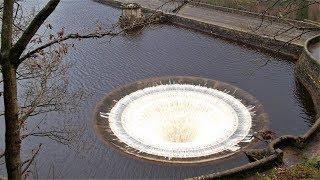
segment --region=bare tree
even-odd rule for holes
[[[22,62],[20,57],[29,43],[45,20],[54,10],[60,1],[58,0],[51,0],[34,18],[18,40],[15,43],[13,38],[14,30],[14,6],[15,0],[5,0],[3,4],[2,29],[1,34],[1,51],[0,60],[3,79],[3,86],[4,104],[5,110],[4,114],[6,131],[5,136],[5,157],[8,176],[11,179],[21,179],[21,161],[20,157],[21,141],[20,133],[21,129],[21,120],[19,117],[19,107],[17,93],[17,69]]]
[[[70,140],[65,134],[68,133],[68,130],[57,130],[43,131],[39,130],[39,124],[27,131],[22,131],[26,126],[26,121],[28,117],[52,111],[61,111],[65,110],[67,105],[73,105],[77,106],[78,102],[73,100],[82,100],[83,93],[78,91],[66,93],[69,82],[66,74],[70,64],[63,63],[62,58],[74,44],[66,42],[72,39],[101,38],[107,36],[113,37],[125,32],[130,29],[137,27],[145,26],[156,21],[155,14],[150,15],[146,20],[141,23],[119,29],[115,26],[106,30],[99,26],[93,32],[82,35],[78,33],[70,34],[66,34],[62,28],[57,34],[49,33],[46,41],[43,40],[43,35],[37,34],[40,27],[44,25],[46,29],[52,29],[51,25],[45,21],[55,9],[61,0],[50,0],[43,9],[36,14],[23,18],[21,5],[15,0],[4,0],[4,2],[0,7],[2,14],[1,47],[0,60],[2,76],[3,92],[0,92],[4,99],[4,107],[5,127],[6,131],[5,136],[5,151],[0,157],[5,157],[7,171],[9,179],[21,179],[23,174],[28,172],[30,165],[34,160],[35,156],[40,152],[41,145],[35,149],[30,159],[22,162],[20,157],[21,145],[22,140],[31,136],[42,137],[46,137],[64,144]],[[26,90],[19,96],[17,86],[19,85]]]
[[[67,53],[69,45],[63,42],[78,35],[71,35],[65,36],[62,30],[56,35],[50,34],[48,43],[43,44],[40,36],[36,34],[38,30],[45,20],[54,10],[60,1],[58,0],[52,0],[36,15],[30,21],[27,26],[23,26],[25,22],[17,16],[19,15],[20,6],[18,2],[11,0],[7,0],[3,2],[1,41],[1,54],[0,59],[2,74],[3,92],[0,93],[4,98],[4,112],[6,128],[5,140],[6,144],[4,153],[8,175],[10,179],[20,179],[22,174],[27,171],[25,169],[21,170],[24,165],[28,168],[30,163],[21,163],[20,155],[21,143],[22,139],[32,136],[45,136],[58,141],[63,142],[67,140],[63,135],[67,132],[53,131],[45,132],[41,131],[37,128],[33,128],[33,130],[21,135],[21,131],[25,126],[26,120],[28,117],[52,111],[66,110],[66,105],[84,95],[80,92],[75,92],[70,96],[66,96],[68,81],[66,74],[68,68],[67,64],[62,63],[62,56]],[[19,98],[17,91],[17,81],[27,90],[22,94],[23,98]],[[23,54],[31,44],[42,44],[33,50],[28,49],[28,53]],[[50,28],[51,24],[46,27]]]

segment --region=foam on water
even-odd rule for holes
[[[251,141],[248,137],[252,135],[249,134],[252,124],[252,112],[241,101],[229,94],[218,90],[197,85],[181,84],[168,84],[149,87],[134,92],[120,99],[112,108],[108,116],[110,127],[112,131],[119,139],[130,147],[145,153],[171,158],[189,158],[200,157],[214,154],[225,151],[234,151],[240,148],[239,143]]]

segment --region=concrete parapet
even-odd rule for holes
[[[259,13],[252,12],[244,10],[236,9],[227,7],[211,5],[204,2],[207,2],[203,0],[198,0],[198,2],[193,2],[192,4],[196,6],[201,6],[205,8],[209,8],[222,11],[229,12],[235,14],[259,18],[261,18],[274,22],[284,23],[290,25],[294,25],[298,27],[304,27],[315,28],[319,28],[317,25],[309,22],[302,21],[291,19],[278,17],[270,15],[267,15]]]
[[[258,35],[253,33],[242,31],[237,30],[233,29],[202,22],[187,18],[177,15],[167,15],[170,16],[170,22],[177,25],[197,30],[220,37],[221,37],[238,42],[247,44],[248,45],[269,51],[270,52],[275,52],[279,54],[297,59],[301,53],[302,47],[296,44],[288,43],[275,39],[271,37]]]
[[[283,156],[283,154],[282,150],[278,149],[274,152],[274,153],[267,157],[257,161],[238,167],[224,171],[215,173],[192,178],[190,179],[236,179],[243,178],[252,173],[264,171],[273,167],[281,163],[281,160]]]
[[[320,61],[319,59],[315,59],[310,52],[309,47],[313,44],[320,42],[320,34],[319,36],[311,38],[305,43],[303,51],[297,63],[295,68],[296,74],[299,79],[304,85],[307,89],[311,95],[315,106],[315,108],[318,114],[320,114]],[[320,118],[319,115],[318,118]]]

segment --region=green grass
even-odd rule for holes
[[[320,156],[317,156],[312,158],[303,160],[298,164],[294,166],[287,168],[274,168],[271,170],[267,172],[262,174],[258,173],[256,174],[256,178],[261,180],[265,180],[284,179],[319,179],[320,177]]]

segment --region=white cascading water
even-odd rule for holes
[[[250,141],[250,131],[252,124],[252,119],[250,111],[241,101],[229,94],[218,90],[201,86],[185,84],[168,84],[149,87],[134,92],[124,97],[117,102],[108,115],[109,122],[111,130],[118,138],[118,139],[137,151],[159,156],[170,158],[190,158],[206,156],[225,151],[235,151],[241,147],[237,146],[241,142],[246,142]]]

